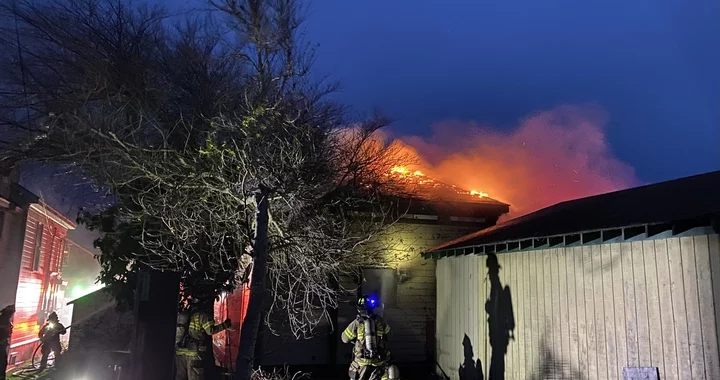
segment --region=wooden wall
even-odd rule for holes
[[[75,300],[69,306],[72,315],[71,327],[68,331],[69,339],[68,350],[64,353],[66,361],[70,363],[76,368],[80,368],[87,373],[106,373],[110,365],[123,365],[122,372],[126,373],[128,367],[121,359],[123,355],[110,355],[109,351],[129,350],[134,329],[132,310],[119,311],[114,298],[104,290],[100,289]]]
[[[17,310],[14,317],[15,326],[11,343],[14,348],[10,351],[17,350],[16,361],[23,361],[28,359],[26,350],[20,347],[25,344],[34,344],[39,330],[40,314],[43,301],[43,292],[46,275],[50,272],[60,272],[61,262],[67,230],[33,208],[29,208],[26,223],[19,277],[17,284],[17,292],[15,304]],[[43,229],[38,269],[34,271],[33,264],[35,253],[35,245],[40,224]],[[53,310],[57,305],[50,305]]]
[[[479,227],[465,227],[425,224],[397,223],[366,247],[383,253],[388,263],[386,269],[406,273],[406,280],[397,284],[396,304],[382,309],[381,313],[391,326],[392,332],[390,348],[397,362],[425,362],[428,356],[432,357],[435,311],[435,262],[421,258],[421,252],[432,247],[477,230]],[[312,339],[295,340],[291,337],[282,337],[272,336],[266,329],[262,329],[259,341],[261,356],[257,361],[263,365],[295,364],[300,365],[348,364],[351,360],[351,347],[342,343],[339,335],[358,314],[355,305],[356,295],[353,291],[342,299],[335,322],[325,320],[318,328],[318,336]],[[352,290],[356,285],[349,281],[342,286]]]
[[[501,268],[498,276],[503,287],[509,287],[515,327],[505,357],[505,379],[621,379],[623,367],[659,367],[660,379],[720,379],[720,353],[718,349],[720,317],[720,242],[718,235],[696,236],[502,254],[497,255]],[[438,296],[437,301],[437,355],[439,367],[452,379],[462,379],[458,370],[465,357],[463,339],[466,334],[473,345],[472,360],[480,360],[485,378],[489,378],[493,352],[490,342],[485,304],[491,289],[485,256],[462,256],[439,259],[437,263]],[[496,351],[496,359],[503,356]]]
[[[387,268],[406,275],[406,279],[397,283],[396,305],[384,307],[380,312],[392,329],[389,348],[397,363],[425,362],[433,350],[432,343],[433,330],[435,318],[435,298],[436,293],[435,274],[435,263],[430,260],[424,260],[421,255],[422,251],[477,230],[477,227],[463,227],[442,225],[397,223],[370,247],[383,253],[388,264]],[[357,297],[353,293],[346,298],[338,313],[338,327],[341,332],[357,316],[357,310],[353,303]],[[340,344],[338,363],[349,363],[351,358],[349,345]]]
[[[119,311],[115,299],[105,289],[101,289],[76,299],[71,303],[72,311],[71,329],[69,331],[69,343],[68,350],[72,350],[75,354],[80,353],[84,355],[101,354],[105,351],[114,350],[129,350],[133,331],[133,323],[132,310]]]

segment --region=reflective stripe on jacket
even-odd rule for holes
[[[184,348],[177,348],[176,353],[183,355],[191,355],[195,353],[207,351],[211,342],[210,337],[224,330],[225,328],[223,324],[215,325],[214,320],[212,320],[206,312],[195,312],[190,318],[188,329],[188,335],[191,341],[194,342],[196,347]]]
[[[350,341],[355,340],[353,348],[354,359],[354,363],[362,366],[367,365],[378,366],[382,366],[386,364],[386,359],[371,359],[363,358],[363,353],[365,334],[364,322],[358,319],[354,319],[343,332],[346,338]],[[376,324],[376,331],[377,337],[386,343],[390,332],[390,326],[381,317],[373,315],[372,318]],[[385,352],[384,358],[389,357],[389,351],[386,346],[383,348]]]

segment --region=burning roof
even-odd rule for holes
[[[491,198],[485,192],[477,190],[468,190],[430,178],[420,171],[416,170],[412,170],[404,166],[394,166],[387,175],[396,177],[406,184],[416,196],[426,200],[490,204],[507,206],[506,204]]]

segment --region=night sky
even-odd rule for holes
[[[655,182],[720,169],[720,69],[720,3],[716,0],[548,0],[464,0],[314,0],[305,25],[306,39],[319,44],[315,69],[318,74],[329,74],[343,85],[338,97],[363,112],[377,106],[396,120],[391,129],[399,134],[428,135],[431,124],[451,118],[489,123],[499,128],[512,128],[522,117],[560,105],[594,103],[607,111],[606,135],[615,156],[633,166],[642,182]],[[159,0],[174,9],[182,2]],[[202,0],[185,0],[184,5],[202,4]]]
[[[307,39],[319,43],[316,69],[340,80],[344,90],[337,96],[361,110],[377,106],[396,119],[392,129],[402,134],[427,134],[432,123],[448,119],[488,122],[500,127],[511,127],[522,117],[560,105],[594,103],[607,111],[606,135],[615,156],[632,165],[642,182],[655,182],[720,169],[720,3],[716,0],[673,1],[665,0],[552,0],[548,1],[526,0],[405,0],[325,1],[315,0],[307,21]]]
[[[456,183],[466,188],[482,190],[527,212],[560,201],[645,183],[661,181],[720,169],[720,56],[720,2],[713,0],[674,1],[670,0],[510,0],[498,1],[476,0],[315,0],[309,4],[304,39],[318,44],[314,72],[340,82],[342,90],[332,95],[362,113],[377,107],[395,120],[388,131],[429,157],[443,180],[469,177]],[[173,11],[207,5],[203,0],[153,0]],[[480,133],[471,129],[479,126],[486,129]],[[590,104],[590,117],[576,115],[586,113]]]

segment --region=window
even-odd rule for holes
[[[363,279],[361,289],[363,294],[374,295],[379,296],[381,305],[382,303],[385,309],[393,308],[397,308],[397,280],[395,270],[386,268],[386,269],[362,269]]]
[[[60,251],[62,255],[62,260],[61,267],[59,267],[63,269],[68,266],[69,256],[69,250],[66,242],[62,240],[61,245],[61,249]]]
[[[33,261],[32,266],[32,271],[39,271],[40,267],[40,260],[41,258],[44,227],[41,223],[37,222],[35,231],[36,231]]]

